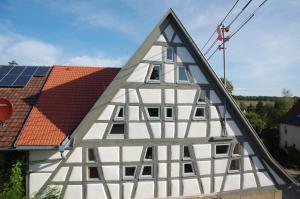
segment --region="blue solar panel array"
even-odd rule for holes
[[[26,66],[0,66],[0,87],[22,87],[26,86],[29,81],[30,81],[31,77],[43,77],[47,75],[49,71],[50,67],[46,67]]]

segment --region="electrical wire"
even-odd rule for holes
[[[235,17],[229,24],[227,27],[230,27],[238,18],[244,11],[249,5],[253,0],[249,0],[247,3]]]

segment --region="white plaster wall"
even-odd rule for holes
[[[210,107],[210,118],[213,119],[220,119],[220,116],[217,110],[217,107],[213,105],[211,106]]]
[[[107,184],[111,197],[111,199],[119,199],[119,184]]]
[[[110,120],[112,113],[115,107],[115,105],[107,105],[101,114],[98,118],[98,120]]]
[[[129,130],[128,135],[129,139],[143,139],[150,138],[150,136],[147,128],[146,123],[142,122],[144,123],[139,123],[129,122]]]
[[[244,142],[243,146],[244,144],[244,155],[253,155],[254,153],[254,151],[253,150],[248,142]]]
[[[98,147],[98,151],[100,158],[101,162],[118,162],[120,161],[119,154],[119,147]]]
[[[158,160],[167,160],[167,146],[158,146]]]
[[[122,156],[123,156],[122,158],[124,162],[135,161],[140,161],[141,154],[143,149],[143,147],[139,146],[127,146],[122,148],[123,151]]]
[[[113,102],[120,103],[125,103],[125,89],[119,89],[119,90],[115,95],[111,101]]]
[[[222,176],[215,176],[214,179],[214,192],[220,192],[221,186],[222,186],[223,178]]]
[[[161,102],[161,89],[139,89],[143,103],[156,103],[160,104]]]
[[[296,150],[297,148],[300,152],[300,128],[299,126],[284,124],[280,124],[280,144],[283,149],[285,146],[285,141],[286,141],[288,146],[293,146],[295,143]],[[286,126],[287,132],[288,133],[285,133],[284,126]]]
[[[226,123],[226,129],[229,136],[241,136],[242,134],[240,130],[235,122],[236,121],[229,120],[231,121],[227,120]]]
[[[176,107],[178,108],[178,119],[181,120],[189,120],[190,115],[192,108],[192,106],[180,106]]]
[[[105,180],[119,180],[119,166],[102,166],[103,173]]]
[[[103,199],[107,199],[105,191],[102,183],[99,183],[95,184],[87,184],[87,199],[91,199],[95,198],[96,195],[99,198]]]
[[[198,168],[200,175],[209,175],[211,172],[211,161],[199,161],[197,162]]]
[[[167,182],[165,181],[158,181],[158,197],[161,198],[167,197]]]
[[[208,177],[206,178],[201,178],[201,179],[203,186],[204,194],[210,194],[210,187],[211,183],[210,182],[210,178]]]
[[[33,163],[29,164],[29,171],[50,171],[50,172],[55,170],[60,162],[59,160],[58,162],[44,163]]]
[[[198,184],[198,183],[197,179],[184,179],[183,182],[183,195],[186,196],[193,196],[201,194],[200,191]]]
[[[178,35],[177,34],[174,38],[173,42],[176,43],[182,43],[182,42]]]
[[[208,82],[206,78],[202,72],[201,71],[198,65],[190,65],[189,68],[192,76],[194,80],[194,82],[202,84],[208,84]]]
[[[178,89],[177,92],[177,103],[188,103],[193,104],[195,98],[196,92],[196,90],[194,89]]]
[[[173,104],[175,103],[175,99],[174,95],[175,97],[175,93],[174,89],[165,89],[165,103],[168,104]]]
[[[173,122],[166,122],[164,123],[165,125],[165,138],[174,138],[175,136],[175,123]]]
[[[204,122],[191,122],[191,125],[189,130],[188,137],[206,137],[206,131],[207,125],[206,121],[202,121]]]
[[[188,123],[186,122],[179,122],[177,123],[178,129],[178,138],[184,138],[186,132],[187,126]]]
[[[128,89],[129,97],[129,103],[139,103],[139,100],[137,94],[136,89]]]
[[[94,123],[85,135],[84,134],[83,140],[96,139],[102,139],[108,124],[109,123]]]
[[[174,64],[166,64],[164,65],[165,69],[165,73],[164,74],[165,78],[165,82],[168,83],[173,83],[175,82],[174,78],[175,78],[174,74],[175,70],[175,68]]]
[[[130,199],[131,197],[133,187],[134,183],[123,183],[123,195],[124,199]]]
[[[224,191],[227,191],[240,189],[240,175],[238,174],[234,175],[227,175],[225,182],[224,189]]]
[[[154,45],[155,46],[152,46],[146,54],[144,58],[143,59],[143,60],[154,61],[162,61],[162,46],[158,46]]]
[[[52,181],[65,181],[66,176],[69,169],[69,167],[61,167],[58,171],[56,175],[55,176]]]
[[[82,181],[82,167],[80,166],[77,166],[73,167],[73,170],[70,176],[70,181]]]
[[[255,188],[257,187],[255,177],[253,173],[245,173],[244,176],[243,185],[243,189]]]
[[[211,158],[211,145],[209,144],[199,144],[197,145],[193,145],[195,155],[197,159],[202,158]]]
[[[225,173],[226,169],[226,166],[228,162],[228,161],[227,157],[226,159],[215,159],[214,162],[214,173],[218,174]]]
[[[244,160],[244,171],[247,171],[252,170],[252,166],[250,160],[250,158],[249,157],[245,157]]]
[[[274,185],[271,178],[267,172],[257,172],[257,175],[261,186],[270,186]]]
[[[161,34],[158,38],[158,40],[156,41],[163,42],[167,42],[163,34]]]
[[[66,162],[69,163],[81,163],[82,161],[82,147],[76,147],[73,151],[72,153]]]
[[[146,182],[138,182],[136,193],[136,194],[135,198],[144,199],[154,198],[154,182],[150,182],[144,181]]]
[[[165,34],[169,42],[170,42],[173,36],[174,32],[174,30],[171,25],[168,25],[164,31]]]
[[[221,122],[219,121],[211,121],[210,124],[211,125],[210,132],[210,137],[220,137],[222,134],[222,129]]]
[[[137,106],[129,106],[129,119],[130,121],[135,120],[139,120],[139,107]]]
[[[40,189],[44,184],[50,176],[52,174],[50,173],[32,173],[30,174],[29,183],[29,194],[30,196],[34,196]]]
[[[179,185],[179,180],[171,180],[171,196],[179,196],[179,188],[180,190]]]
[[[65,192],[64,199],[82,199],[82,185],[68,185]]]
[[[254,156],[253,158],[252,156],[252,159],[254,166],[256,170],[260,169],[264,169],[264,167],[261,162],[258,158],[259,157]]]
[[[188,51],[185,47],[177,47],[177,62],[184,62],[191,63],[195,63],[195,61]]]
[[[37,150],[33,150],[35,151],[30,151],[29,156],[29,161],[47,160],[52,160],[56,159],[61,160],[62,158],[60,152],[55,151],[51,150],[41,150],[43,151]],[[68,155],[66,154],[70,151],[66,150],[64,151],[64,155]]]
[[[150,122],[150,125],[155,139],[156,138],[161,138],[161,123],[159,122]]]
[[[180,157],[180,146],[178,145],[172,145],[171,148],[171,159],[174,160],[178,160]]]
[[[210,91],[210,102],[214,104],[215,103],[221,103],[221,101],[219,97],[217,95],[215,91],[211,90]]]
[[[158,177],[161,178],[166,178],[167,176],[167,164],[165,163],[158,163]]]
[[[145,63],[139,63],[135,69],[131,74],[127,80],[127,82],[143,82],[145,81],[148,70],[149,64]]]
[[[171,163],[171,177],[179,177],[180,173],[179,175],[180,170],[179,163]]]

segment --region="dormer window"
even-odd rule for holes
[[[152,66],[149,74],[148,82],[153,83],[159,83],[161,78],[161,65],[157,64],[156,64]]]
[[[178,82],[189,82],[188,73],[185,66],[178,66]]]
[[[173,62],[174,60],[174,55],[173,57],[174,53],[174,49],[171,47],[167,47],[166,52],[166,62]]]

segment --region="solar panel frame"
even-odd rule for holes
[[[32,76],[33,75],[22,75],[18,77],[11,85],[11,86],[16,87],[23,87],[27,85],[27,84],[30,80]]]
[[[9,72],[10,72],[13,67],[9,66],[1,66],[0,69],[0,75],[5,75]]]
[[[43,77],[47,75],[50,69],[50,67],[38,67],[38,68],[35,72],[33,76],[36,77]]]
[[[24,71],[25,67],[26,66],[16,66],[12,68],[12,70],[7,74],[10,75],[19,75]]]
[[[3,78],[2,79],[0,82],[0,86],[4,86],[7,87],[12,85],[19,76],[20,75],[8,75],[10,74],[7,75]]]
[[[24,71],[23,71],[21,75],[24,76],[32,76],[38,68],[38,67],[33,66],[30,66],[26,67]]]

